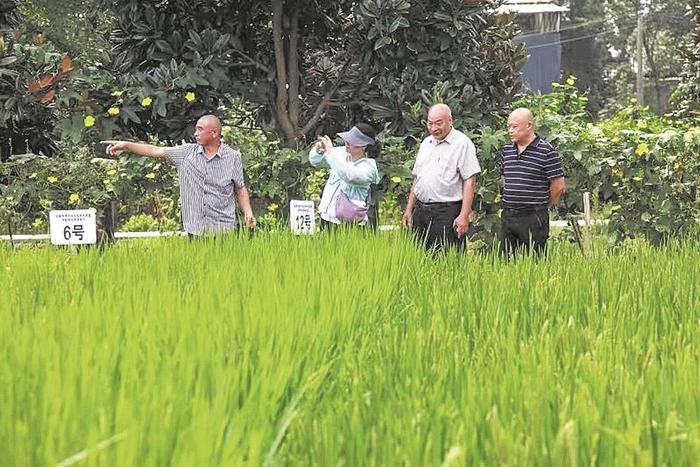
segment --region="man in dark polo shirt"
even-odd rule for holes
[[[190,235],[223,232],[235,229],[236,225],[235,204],[237,199],[243,213],[246,224],[251,228],[255,227],[256,221],[251,208],[249,194],[244,182],[243,171],[240,153],[221,142],[221,124],[218,118],[212,115],[205,115],[197,121],[195,129],[196,144],[187,144],[166,148],[148,144],[125,141],[102,141],[110,155],[126,151],[156,159],[166,159],[176,166],[179,177],[183,227]]]
[[[464,250],[476,184],[476,176],[481,172],[474,145],[466,135],[453,127],[451,110],[446,104],[437,104],[429,108],[427,126],[430,135],[421,143],[412,172],[414,179],[403,218],[403,223],[406,228],[412,227],[417,240],[424,242],[427,250],[440,249],[451,246]]]
[[[500,162],[501,180],[503,187],[503,209],[501,239],[501,253],[508,256],[518,250],[527,251],[531,246],[538,255],[544,252],[549,234],[549,218],[548,209],[556,204],[565,190],[564,174],[559,154],[549,143],[535,133],[534,120],[530,109],[518,108],[510,114],[507,124],[511,143],[503,148]]]

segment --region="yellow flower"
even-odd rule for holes
[[[400,183],[402,181],[401,177],[395,176],[391,178],[391,181],[395,183]]]
[[[268,205],[267,210],[272,213],[273,212],[278,211],[276,210],[280,207],[275,203],[272,203]]]
[[[59,179],[58,178],[53,176],[49,176],[48,178],[47,176],[47,181],[52,184],[58,182]]]
[[[110,107],[107,111],[108,114],[112,116],[115,116],[119,114],[120,113],[120,109],[117,107]]]
[[[141,104],[143,107],[147,107],[151,105],[152,101],[152,98],[150,97],[146,97],[142,99]]]
[[[145,176],[146,178],[151,180],[155,179],[156,175],[155,173],[151,172],[149,173]]]
[[[647,122],[644,120],[640,120],[642,119],[638,120],[637,119],[637,124],[638,128],[643,129],[647,128]]]
[[[123,91],[113,91],[111,94],[111,96],[116,97],[121,97],[123,95]]]
[[[72,193],[69,197],[68,203],[71,205],[76,205],[79,203],[80,199],[79,195],[75,193]]]
[[[636,155],[641,156],[645,154],[649,153],[649,148],[647,144],[648,143],[642,142],[638,144],[636,149],[635,152]]]
[[[193,102],[196,98],[196,97],[195,93],[190,91],[191,92],[187,92],[184,97],[188,102]]]
[[[575,84],[576,80],[577,79],[573,76],[569,76],[566,82],[567,85],[572,86]]]
[[[39,228],[43,226],[44,222],[41,218],[35,218],[35,219],[32,225],[36,228]]]
[[[112,169],[108,171],[107,170],[107,175],[112,176],[116,175],[117,174],[117,170],[113,169]]]
[[[90,115],[87,115],[84,119],[84,126],[87,128],[92,127],[95,123],[96,120],[95,120],[94,116]]]

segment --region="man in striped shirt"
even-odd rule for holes
[[[503,209],[501,239],[501,253],[508,255],[519,249],[527,250],[532,246],[538,255],[545,250],[549,232],[549,207],[555,206],[565,189],[564,173],[560,156],[552,145],[536,134],[533,115],[528,109],[518,108],[510,114],[507,124],[511,143],[503,148],[500,164],[501,180],[503,187]]]
[[[249,194],[245,185],[240,153],[221,142],[221,124],[218,118],[212,115],[205,115],[197,121],[195,129],[196,144],[187,144],[166,148],[153,145],[126,141],[102,141],[110,155],[126,151],[156,159],[166,159],[175,165],[179,176],[183,227],[191,235],[229,231],[235,229],[236,225],[235,203],[237,199],[240,204],[246,224],[251,228],[255,227],[256,221],[251,208]]]

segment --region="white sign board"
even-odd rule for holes
[[[52,210],[49,214],[51,243],[55,245],[68,245],[91,244],[95,244],[97,239],[96,226],[96,217],[94,209],[83,209],[79,210]]]
[[[307,235],[313,235],[315,231],[315,209],[314,202],[309,200],[290,200],[290,225],[292,232],[296,235],[304,234]]]

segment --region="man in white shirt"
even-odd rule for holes
[[[481,171],[476,155],[475,146],[465,134],[453,128],[451,110],[446,104],[436,104],[429,109],[427,127],[430,134],[421,144],[412,172],[414,181],[403,218],[403,223],[406,228],[412,228],[418,240],[423,241],[427,249],[442,249],[449,246],[454,246],[461,250],[464,249],[476,184],[475,178]]]

